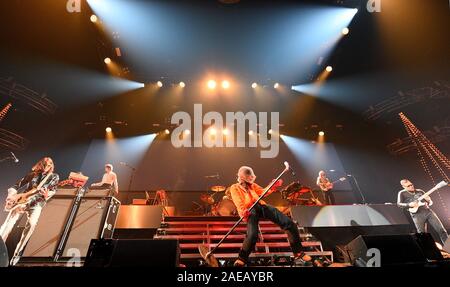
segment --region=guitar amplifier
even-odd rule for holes
[[[85,257],[87,253],[91,239],[108,239],[112,238],[114,231],[117,218],[119,211],[120,203],[116,198],[112,197],[95,198],[93,197],[83,197],[69,234],[62,256],[63,257],[71,254],[70,249],[76,248],[82,257]]]
[[[115,197],[81,197],[78,204],[77,197],[55,195],[46,205],[42,211],[39,221],[27,245],[24,250],[23,257],[27,259],[40,258],[54,258],[57,253],[62,253],[57,257],[63,257],[69,255],[69,249],[73,248],[77,248],[81,257],[87,256],[86,255],[91,239],[112,238],[119,209],[120,203]],[[62,240],[65,229],[69,231],[66,240]],[[74,216],[72,224],[69,224],[69,218]]]
[[[75,197],[77,196],[79,192],[83,192],[83,190],[78,189],[80,188],[70,187],[58,187],[58,188],[55,195],[63,197],[69,196],[67,197]]]
[[[87,197],[103,197],[114,196],[114,189],[110,186],[108,187],[101,187],[95,188],[97,187],[91,187],[85,192],[84,196]]]

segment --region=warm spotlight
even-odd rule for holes
[[[185,135],[189,135],[191,133],[189,129],[186,129],[184,132]]]
[[[275,83],[274,86],[275,89],[279,88],[279,83]]]
[[[222,81],[222,88],[224,89],[228,89],[230,86],[230,82],[226,80]]]
[[[157,85],[159,88],[163,87],[163,84],[160,80],[159,82],[158,80]]]
[[[342,34],[345,35],[349,34],[349,28],[346,27],[342,29]]]
[[[104,130],[108,133],[111,133],[112,132],[112,128],[110,127],[108,127]]]
[[[96,23],[98,19],[96,15],[95,16],[94,14],[90,16],[90,20],[92,23]]]
[[[106,64],[110,64],[112,62],[110,58],[108,57],[107,56],[104,60],[105,65]]]
[[[257,88],[258,84],[255,82],[254,83],[253,82],[251,86],[253,89]]]
[[[324,136],[326,134],[322,131],[321,130],[318,134],[320,135],[318,136]]]
[[[212,80],[209,80],[207,84],[208,88],[212,90],[213,89],[215,89],[217,84],[216,81]]]
[[[166,128],[164,132],[166,135],[170,134],[170,131],[167,129]]]
[[[217,130],[214,128],[210,128],[209,132],[211,136],[212,135],[216,135],[217,134]]]
[[[333,70],[332,66],[327,66],[326,69],[327,72],[331,72]]]
[[[183,88],[187,85],[183,82],[180,82],[179,85],[182,89]]]
[[[229,133],[229,131],[226,127],[224,130],[223,128],[223,132],[222,130],[223,135],[228,135]]]
[[[254,133],[253,129],[252,131],[251,129],[248,133],[249,136],[252,136]]]
[[[271,134],[273,133],[273,130],[271,129],[269,129],[268,133]]]

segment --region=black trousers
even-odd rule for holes
[[[327,191],[322,191],[324,199],[325,199],[327,205],[334,205],[335,201],[334,197],[333,190],[329,190]]]
[[[416,227],[418,233],[422,233],[426,232],[425,224],[428,224],[428,228],[430,225],[439,235],[440,244],[444,245],[448,237],[448,235],[443,225],[440,220],[435,213],[430,209],[426,210],[420,210],[416,213],[411,213],[411,216]]]
[[[247,234],[242,247],[239,253],[239,258],[244,261],[247,262],[249,255],[254,249],[258,238],[259,230],[259,220],[262,219],[269,220],[276,224],[287,233],[289,242],[293,253],[296,254],[302,251],[301,241],[297,225],[287,216],[274,207],[269,205],[263,205],[257,204],[251,211],[247,221]]]

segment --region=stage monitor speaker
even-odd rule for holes
[[[366,264],[372,257],[367,254],[369,249],[375,248],[380,251],[380,266],[398,265],[407,263],[414,264],[424,264],[432,260],[442,260],[442,256],[430,234],[412,234],[410,235],[391,235],[359,236],[348,244],[345,248],[351,263],[358,266],[366,266]]]
[[[53,197],[42,210],[38,223],[29,241],[24,250],[23,257],[53,257],[60,239],[73,204],[73,198],[67,197],[61,198]]]
[[[178,267],[179,263],[180,252],[178,240],[152,240],[154,239],[140,240],[103,239],[99,240],[92,240],[84,264],[85,267],[168,267]]]
[[[5,244],[2,238],[0,236],[0,267],[8,267],[9,265],[9,261],[8,252]]]

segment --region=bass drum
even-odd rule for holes
[[[228,199],[225,195],[224,198],[215,206],[213,214],[215,215],[222,216],[236,216],[237,214],[237,209],[235,205],[232,200]]]

